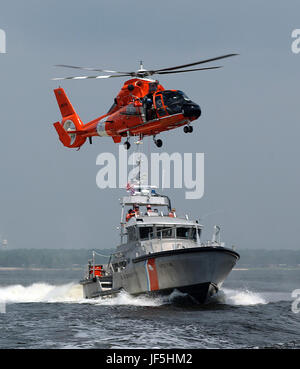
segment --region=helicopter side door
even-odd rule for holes
[[[154,102],[154,106],[156,110],[158,117],[163,117],[167,115],[168,115],[166,108],[164,104],[162,95],[161,94],[157,94],[155,93],[153,97]]]

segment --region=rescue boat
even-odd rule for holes
[[[111,255],[108,263],[104,265],[95,264],[95,252],[93,252],[93,259],[89,262],[86,275],[80,282],[83,287],[83,294],[86,299],[113,296],[124,290],[129,294],[135,296],[143,294],[154,295],[169,295],[175,290],[191,298],[198,303],[204,303],[219,291],[224,281],[235,265],[239,258],[239,254],[232,248],[227,248],[220,238],[220,227],[216,226],[211,241],[201,242],[203,227],[197,220],[191,220],[187,215],[181,216],[176,213],[168,196],[157,193],[156,189],[138,184],[131,187],[131,192],[121,199],[120,243]]]

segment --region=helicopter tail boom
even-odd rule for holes
[[[62,115],[62,121],[53,124],[58,134],[60,140],[64,146],[72,148],[80,147],[87,139],[77,133],[83,129],[83,124],[81,120],[70,102],[62,87],[54,90],[58,105]]]
[[[61,111],[62,117],[67,117],[71,115],[76,114],[75,110],[72,105],[67,96],[63,88],[58,88],[54,90],[54,91],[60,111]]]

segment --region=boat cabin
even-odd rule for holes
[[[200,245],[200,241],[202,226],[196,221],[189,220],[187,215],[184,217],[178,217],[174,208],[172,208],[170,199],[167,196],[158,194],[154,189],[140,187],[133,195],[129,196],[123,197],[121,201],[122,210],[121,219],[121,245],[139,242],[142,247],[149,247],[152,253],[157,249],[168,249],[181,246],[185,244],[190,246],[196,242]],[[174,245],[170,246],[170,241]]]

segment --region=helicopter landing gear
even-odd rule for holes
[[[192,133],[193,131],[193,127],[191,126],[186,126],[183,128],[185,134],[186,133]]]
[[[157,139],[155,143],[157,147],[162,147],[163,143],[161,139],[158,139],[158,141]]]
[[[124,147],[126,150],[130,150],[128,149],[132,146],[131,145],[129,141],[125,141],[124,143]]]
[[[155,136],[153,136],[153,139],[155,144],[158,148],[162,147],[163,143],[164,142],[160,139],[155,139]]]

